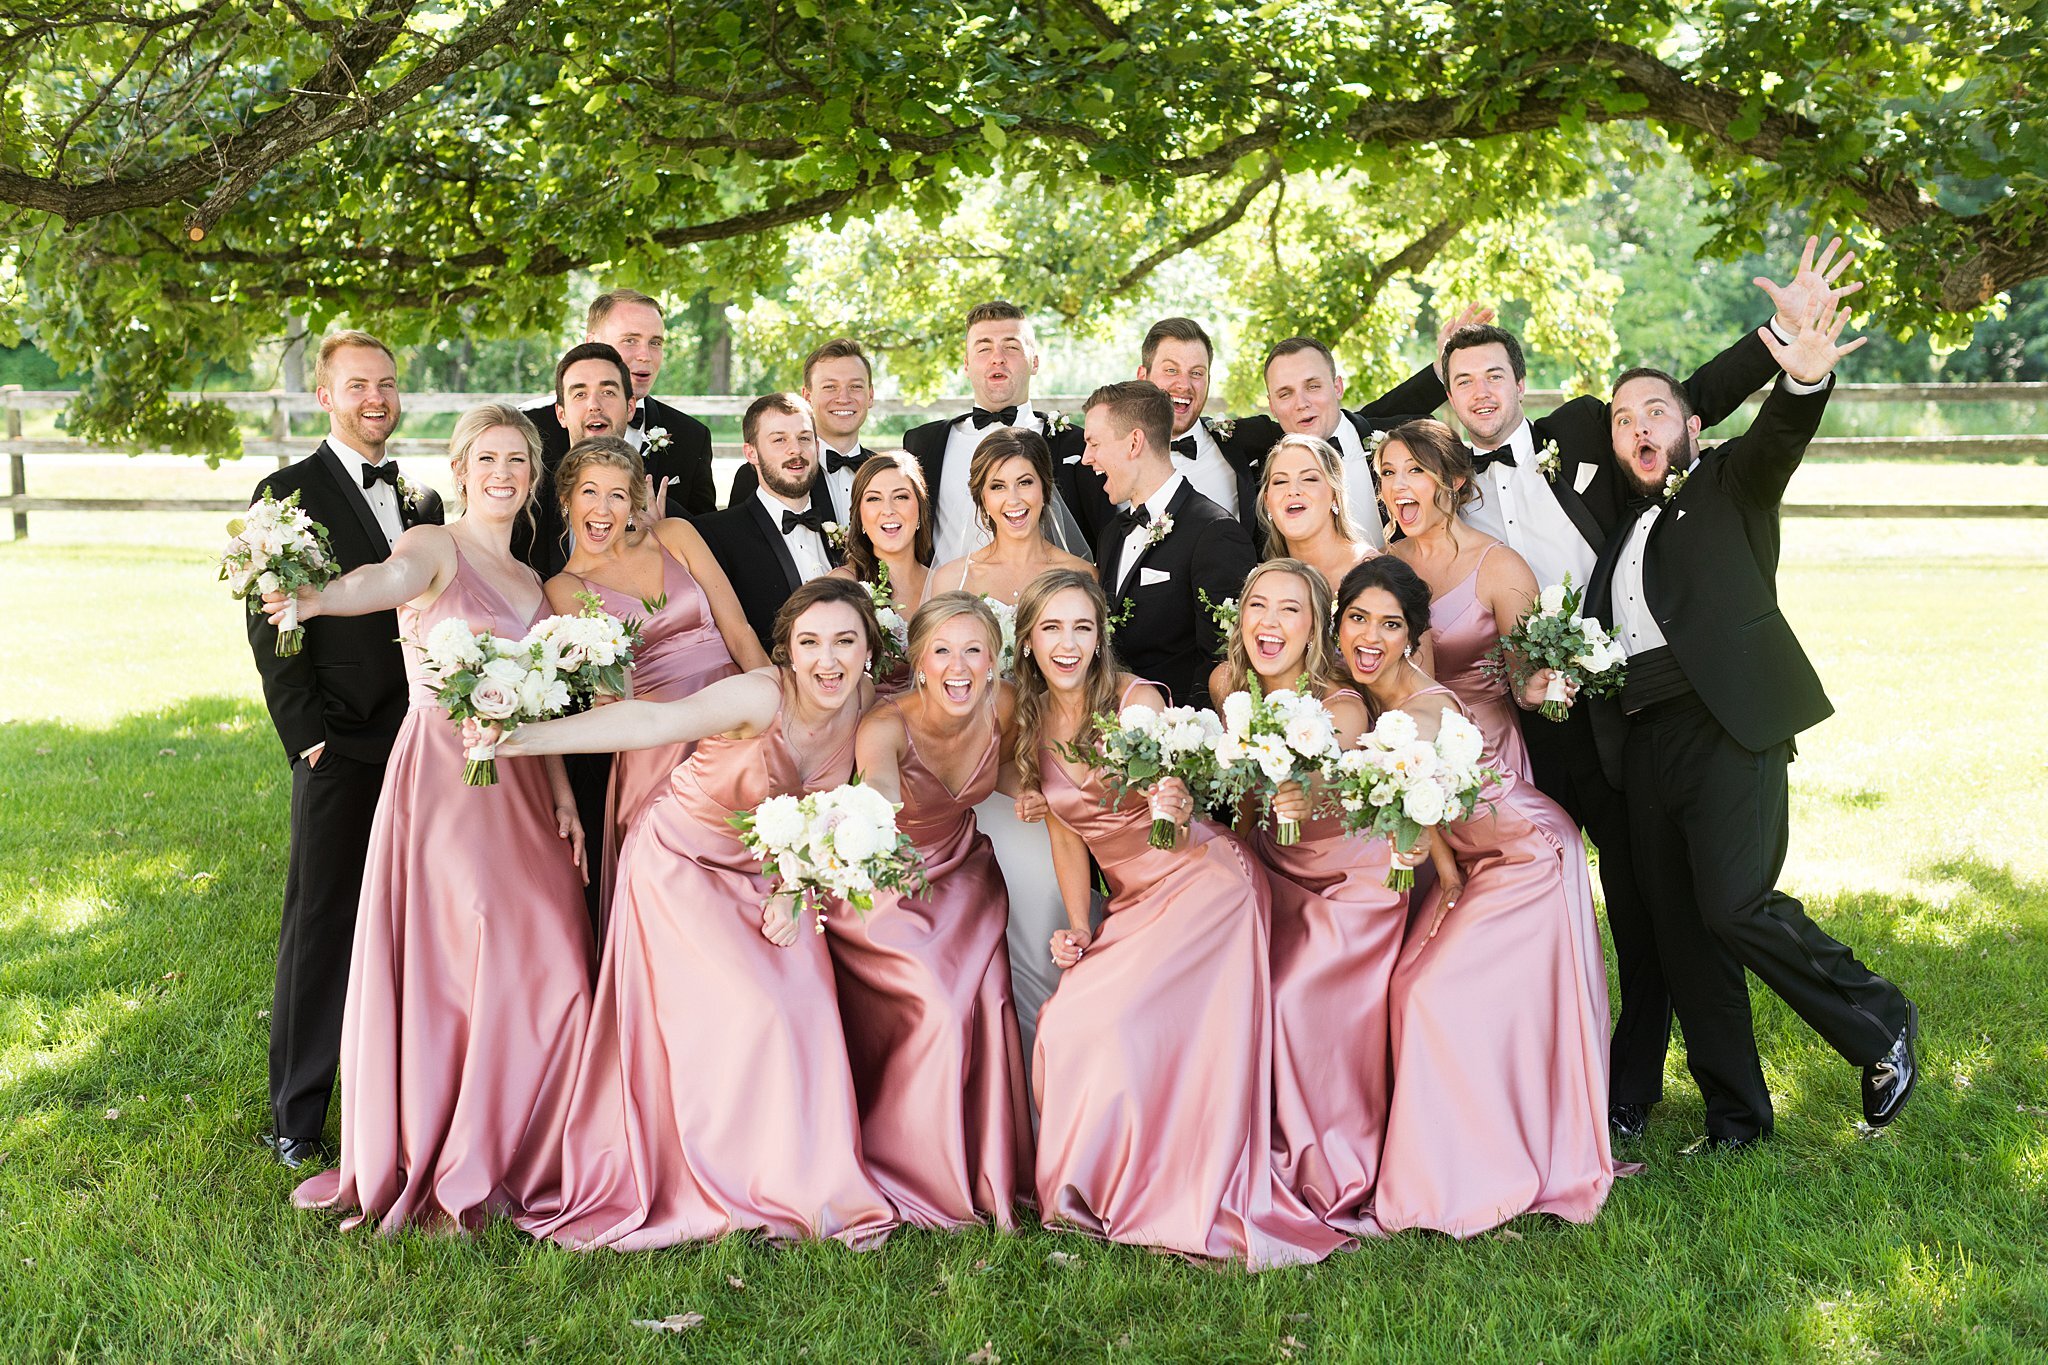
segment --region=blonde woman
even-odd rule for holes
[[[493,1213],[518,1213],[552,1199],[559,1177],[558,1135],[589,1010],[592,939],[582,894],[583,835],[560,759],[503,758],[494,787],[463,786],[462,738],[439,705],[418,646],[440,622],[456,618],[516,640],[549,610],[538,575],[511,554],[512,527],[531,518],[541,443],[529,419],[509,405],[487,404],[463,414],[450,440],[451,463],[463,516],[450,526],[415,525],[400,537],[389,558],[297,595],[300,620],[397,610],[412,699],[386,770],[359,905],[343,1028],[341,1163],[298,1187],[299,1204],[354,1211],[346,1226],[472,1228]],[[274,620],[283,614],[285,597],[264,598]]]
[[[1379,552],[1354,520],[1357,511],[1376,517],[1376,508],[1352,509],[1339,455],[1329,441],[1296,432],[1280,439],[1263,463],[1256,515],[1265,554],[1272,558],[1288,557],[1308,564],[1322,575],[1327,590],[1332,590],[1355,563]]]

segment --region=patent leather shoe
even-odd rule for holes
[[[1609,1105],[1607,1120],[1611,1137],[1615,1141],[1640,1141],[1646,1136],[1651,1106],[1646,1104],[1630,1104],[1622,1103]]]
[[[1885,1055],[1876,1062],[1862,1069],[1862,1099],[1865,1122],[1872,1128],[1881,1128],[1893,1121],[1908,1101],[1917,1081],[1917,1060],[1914,1046],[1918,1032],[1917,1007],[1909,1002],[1907,1022]]]
[[[262,1139],[264,1145],[270,1149],[278,1163],[287,1169],[295,1171],[310,1165],[321,1165],[324,1160],[324,1153],[319,1140],[310,1138],[293,1138],[272,1134],[265,1134]]]

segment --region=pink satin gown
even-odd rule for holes
[[[1386,838],[1365,839],[1345,833],[1341,815],[1323,815],[1304,821],[1298,843],[1278,846],[1263,825],[1252,838],[1252,851],[1267,871],[1272,900],[1271,948],[1274,1027],[1275,1159],[1280,1179],[1329,1226],[1354,1237],[1379,1232],[1371,1212],[1392,1083],[1389,1049],[1388,987],[1406,926],[1408,894],[1386,887],[1391,852]]]
[[[1493,765],[1527,782],[1531,769],[1515,703],[1504,681],[1481,670],[1480,663],[1501,637],[1491,609],[1477,597],[1477,577],[1486,557],[1500,547],[1498,543],[1484,549],[1467,578],[1432,601],[1430,611],[1437,681],[1452,691],[1484,734]]]
[[[1548,1213],[1572,1222],[1590,1222],[1604,1201],[1615,1175],[1607,1127],[1607,983],[1582,844],[1570,817],[1531,785],[1510,775],[1471,818],[1441,828],[1466,880],[1462,894],[1433,939],[1425,937],[1442,890],[1432,888],[1414,917],[1393,978],[1390,999],[1394,1083],[1375,1208],[1384,1229],[1428,1228],[1467,1238],[1524,1213]],[[1424,692],[1456,707],[1454,694],[1435,686]],[[1485,762],[1498,767],[1490,741]]]
[[[1316,1219],[1276,1176],[1271,1149],[1273,1091],[1266,889],[1242,845],[1220,827],[1199,820],[1182,848],[1156,851],[1148,843],[1151,817],[1141,796],[1107,810],[1101,779],[1092,772],[1078,784],[1047,749],[1038,760],[1051,813],[1084,839],[1111,887],[1107,919],[1079,963],[1067,971],[1040,1016],[1033,1063],[1042,1093],[1035,1177],[1045,1224],[1182,1255],[1239,1261],[1253,1270],[1319,1261],[1348,1240]]]
[[[1012,1230],[1016,1200],[1029,1196],[1031,1133],[1024,1066],[1010,989],[1005,885],[988,840],[977,831],[973,807],[995,789],[999,735],[991,725],[979,767],[957,795],[918,758],[913,741],[902,759],[900,828],[915,843],[926,867],[930,890],[919,896],[880,895],[866,918],[847,907],[829,917],[827,938],[836,972],[840,1010],[860,1108],[863,1152],[869,1170],[906,1224],[948,1230],[987,1221]]]
[[[575,1247],[651,1248],[754,1230],[778,1240],[832,1238],[859,1247],[878,1245],[895,1223],[894,1213],[862,1164],[857,1106],[840,1022],[830,956],[807,914],[797,943],[779,948],[761,935],[762,911],[772,889],[726,819],[773,796],[840,786],[852,773],[852,729],[839,749],[804,761],[783,733],[790,684],[783,674],[784,703],[770,727],[750,739],[706,738],[673,774],[671,795],[653,804],[626,838],[592,1013],[562,1142],[563,1198],[556,1216],[521,1221],[527,1231]]]
[[[355,929],[341,1052],[342,1111],[339,1166],[301,1183],[294,1196],[300,1206],[358,1210],[343,1226],[473,1228],[495,1213],[518,1214],[551,1206],[560,1174],[556,1143],[589,1010],[592,939],[579,875],[555,827],[553,796],[542,758],[500,757],[496,786],[467,787],[460,733],[439,705],[415,642],[451,616],[516,640],[539,618],[520,616],[458,553],[458,572],[428,609],[399,608],[411,703],[394,744],[375,817]]]
[[[605,610],[622,619],[643,618],[643,639],[630,675],[634,698],[664,703],[686,698],[706,685],[739,672],[713,617],[707,595],[686,567],[656,540],[663,567],[663,606],[650,614],[645,603],[630,594],[584,579],[587,588],[602,600]],[[621,753],[614,756],[608,788],[602,854],[603,883],[600,904],[607,914],[616,883],[617,860],[628,830],[670,787],[670,776],[696,746],[686,743]]]

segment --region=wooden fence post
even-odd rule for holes
[[[10,395],[6,400],[6,433],[8,441],[19,442],[23,435],[22,411],[13,401],[11,395],[21,393],[21,385],[0,386],[0,394]],[[17,497],[26,496],[24,455],[17,452],[9,455],[10,493]],[[28,539],[28,516],[25,509],[16,509],[13,514],[13,538],[18,541]]]
[[[271,433],[273,439],[282,445],[289,442],[290,434],[289,414],[285,397],[273,397],[272,408]],[[277,457],[278,468],[283,469],[291,463],[290,456],[280,451]]]

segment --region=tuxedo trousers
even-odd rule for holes
[[[1587,706],[1574,706],[1562,721],[1550,721],[1537,712],[1522,712],[1522,729],[1537,787],[1566,811],[1598,849],[1598,872],[1615,953],[1619,983],[1619,1008],[1610,1043],[1610,1104],[1652,1105],[1660,1100],[1673,1011],[1658,952],[1655,925],[1635,869],[1627,801],[1603,772]]]
[[[1694,695],[1655,705],[1630,719],[1624,754],[1624,781],[1636,871],[1654,917],[1657,946],[1686,1047],[1689,1070],[1705,1096],[1709,1135],[1741,1138],[1771,1131],[1771,1102],[1757,1055],[1744,970],[1754,973],[1849,1062],[1860,1067],[1881,1059],[1907,1022],[1908,1002],[1893,984],[1864,967],[1851,950],[1813,923],[1798,901],[1774,888],[1788,848],[1788,742],[1753,752],[1733,739]]]
[[[386,765],[351,757],[328,746],[313,766],[301,757],[292,764],[289,853],[270,1024],[269,1075],[272,1118],[279,1137],[320,1140],[336,1079],[357,909],[374,818]]]
[[[564,755],[564,767],[584,833],[587,877],[583,892],[596,941],[601,947],[606,908],[601,903],[601,888],[606,882],[604,866],[608,791],[614,756],[609,753]]]

